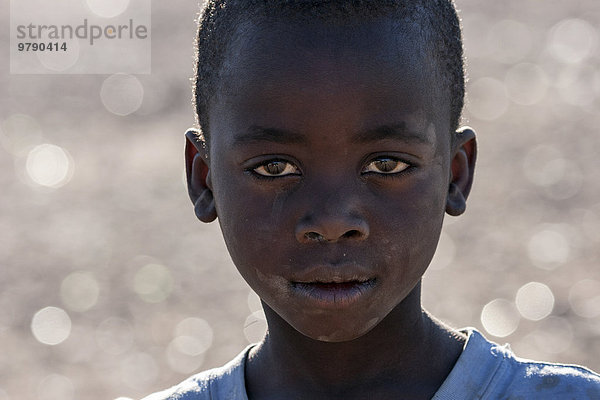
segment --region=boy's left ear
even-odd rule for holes
[[[477,152],[476,135],[474,130],[469,127],[463,127],[456,131],[453,138],[450,182],[448,192],[446,206],[446,211],[449,215],[456,216],[461,215],[466,210],[466,200],[469,194],[473,181]]]

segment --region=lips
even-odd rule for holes
[[[354,264],[324,264],[295,271],[288,280],[295,283],[338,283],[357,282],[362,283],[375,278],[375,274],[369,269],[360,265]]]
[[[314,305],[319,308],[340,308],[350,306],[366,296],[370,293],[376,283],[375,278],[364,281],[326,282],[292,282],[292,288],[295,293]]]
[[[292,290],[294,293],[318,308],[335,308],[346,307],[358,301],[368,295],[376,285],[376,279],[373,273],[360,266],[352,265],[347,265],[343,266],[337,265],[333,266],[321,266],[308,269],[303,271],[290,280]]]

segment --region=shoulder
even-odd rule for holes
[[[244,366],[248,353],[252,346],[249,346],[232,360],[222,367],[207,370],[188,378],[179,384],[163,391],[152,394],[141,400],[247,400],[244,377]]]
[[[507,347],[506,353],[502,354],[504,361],[499,368],[495,385],[492,389],[499,393],[511,394],[513,398],[536,398],[595,399],[600,400],[600,375],[582,366],[564,364],[541,362],[521,358],[514,355]]]
[[[446,399],[451,393],[455,395],[459,393],[467,398],[524,400],[541,398],[556,399],[600,399],[600,376],[594,372],[581,366],[540,362],[522,358],[515,356],[508,345],[500,345],[489,341],[474,329],[467,329],[468,341],[454,368],[434,399]]]
[[[503,381],[498,387],[502,390],[518,394],[529,394],[539,396],[543,398],[562,398],[556,396],[561,396],[565,398],[590,399],[600,400],[600,376],[592,371],[581,366],[538,362],[515,358],[512,367],[504,368]]]

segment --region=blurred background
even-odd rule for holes
[[[194,123],[189,77],[192,73],[195,19],[201,6],[195,1],[152,1],[152,73],[147,75],[10,75],[7,55],[0,64],[0,361],[0,400],[134,399],[176,383],[193,373],[223,364],[264,333],[265,326],[258,299],[238,275],[229,258],[216,222],[205,226],[196,220],[183,183],[183,132]],[[438,252],[424,280],[424,307],[455,327],[474,326],[499,343],[510,342],[516,353],[524,357],[583,364],[600,372],[600,134],[600,3],[596,0],[507,0],[500,2],[456,0],[463,19],[469,78],[465,123],[477,128],[480,148],[476,179],[465,216],[458,218],[447,217]],[[1,54],[8,55],[8,28],[0,31]],[[9,1],[2,1],[0,21],[8,26]]]

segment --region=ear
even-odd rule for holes
[[[462,127],[454,133],[452,148],[451,173],[446,205],[446,211],[449,215],[456,216],[461,215],[466,210],[466,200],[470,192],[473,180],[477,151],[476,135],[474,130],[468,127]]]
[[[201,132],[195,129],[189,129],[185,134],[186,139],[185,152],[186,173],[188,192],[191,200],[194,205],[195,213],[199,220],[207,223],[215,220],[217,216],[210,178],[210,170],[208,160],[206,144]]]

